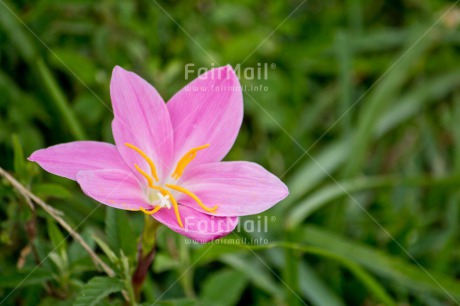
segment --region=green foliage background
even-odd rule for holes
[[[0,0],[0,165],[53,207],[64,212],[64,218],[118,274],[110,279],[95,267],[87,253],[39,207],[33,213],[25,199],[4,180],[0,181],[0,305],[122,305],[131,273],[136,264],[136,243],[143,226],[143,214],[108,209],[83,195],[76,183],[46,173],[25,159],[36,149],[80,139],[112,141],[109,84],[111,71],[116,64],[136,72],[153,84],[166,100],[187,83],[184,77],[185,65],[192,62],[196,68],[226,65],[256,67],[259,62],[269,64],[268,80],[241,80],[243,85],[266,86],[269,90],[245,92],[245,119],[239,138],[226,160],[250,160],[261,164],[284,180],[290,188],[290,197],[259,217],[268,217],[269,233],[248,233],[243,230],[226,238],[265,238],[270,244],[251,246],[226,242],[204,245],[187,245],[183,238],[166,228],[160,228],[156,258],[140,299],[146,305],[455,305],[460,303],[459,261],[460,145],[460,9],[457,2],[436,0],[424,1],[246,1],[116,1]],[[258,221],[257,216],[244,218]]]

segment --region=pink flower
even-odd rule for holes
[[[77,181],[86,195],[111,207],[134,211],[143,211],[175,231],[202,243],[225,236],[237,226],[239,216],[255,214],[265,211],[288,195],[288,189],[278,178],[257,164],[249,162],[221,162],[231,148],[238,134],[243,118],[243,104],[241,88],[238,79],[229,65],[211,70],[197,78],[179,92],[166,104],[154,88],[140,77],[119,67],[114,68],[110,88],[114,114],[112,129],[116,145],[93,141],[79,141],[56,145],[33,153],[29,158],[48,172]]]

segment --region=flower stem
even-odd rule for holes
[[[156,232],[158,228],[161,224],[149,215],[145,215],[145,219],[144,228],[140,240],[138,244],[138,261],[136,269],[132,277],[132,287],[133,287],[136,300],[137,302],[139,300],[142,289],[143,284],[148,274],[149,268],[153,261],[155,253],[156,239]]]

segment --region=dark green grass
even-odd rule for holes
[[[36,149],[64,142],[87,139],[112,142],[109,84],[112,67],[116,65],[133,70],[153,84],[166,100],[188,82],[184,78],[185,64],[194,63],[196,68],[228,64],[255,68],[259,62],[270,65],[267,80],[240,80],[246,86],[266,86],[267,91],[245,93],[245,116],[242,130],[227,160],[248,160],[260,163],[288,184],[291,196],[264,214],[269,218],[269,232],[261,234],[270,244],[250,246],[232,244],[230,240],[204,246],[184,244],[184,239],[164,227],[159,231],[158,252],[141,297],[146,306],[158,300],[159,305],[405,305],[456,305],[460,303],[459,261],[460,145],[460,8],[451,1],[305,1],[241,1],[233,2],[201,1],[163,2],[149,1],[0,1],[0,164],[37,195],[65,213],[64,217],[117,273],[117,278],[109,280],[95,267],[86,252],[40,208],[33,213],[22,197],[5,181],[0,182],[0,305],[86,305],[100,298],[99,304],[122,305],[126,281],[136,264],[136,242],[143,226],[143,215],[108,209],[85,197],[76,183],[48,174],[24,159]],[[261,236],[243,231],[230,235],[228,239],[255,238]],[[42,261],[40,267],[22,281]],[[34,251],[23,251],[29,244]]]

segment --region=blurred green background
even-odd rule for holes
[[[265,238],[270,243],[254,246],[227,243],[202,245],[185,245],[184,238],[163,227],[159,232],[157,254],[140,299],[147,305],[460,305],[459,205],[460,201],[460,8],[457,1],[358,1],[167,1],[12,1],[0,0],[0,165],[34,193],[65,214],[63,218],[79,232],[100,257],[118,273],[113,280],[98,271],[87,254],[41,207],[32,212],[26,200],[4,179],[0,180],[0,305],[124,305],[126,284],[136,264],[136,243],[143,226],[143,214],[107,209],[84,195],[76,183],[46,173],[25,159],[36,149],[80,139],[113,141],[110,126],[112,118],[108,84],[115,64],[136,72],[154,85],[166,100],[186,84],[185,65],[192,62],[196,68],[240,64],[242,68],[266,63],[270,66],[267,80],[241,80],[242,85],[266,86],[269,90],[244,92],[245,116],[242,130],[227,160],[250,160],[261,164],[284,180],[290,189],[290,197],[264,214],[268,219],[268,233],[248,233],[243,230],[227,237]]]

